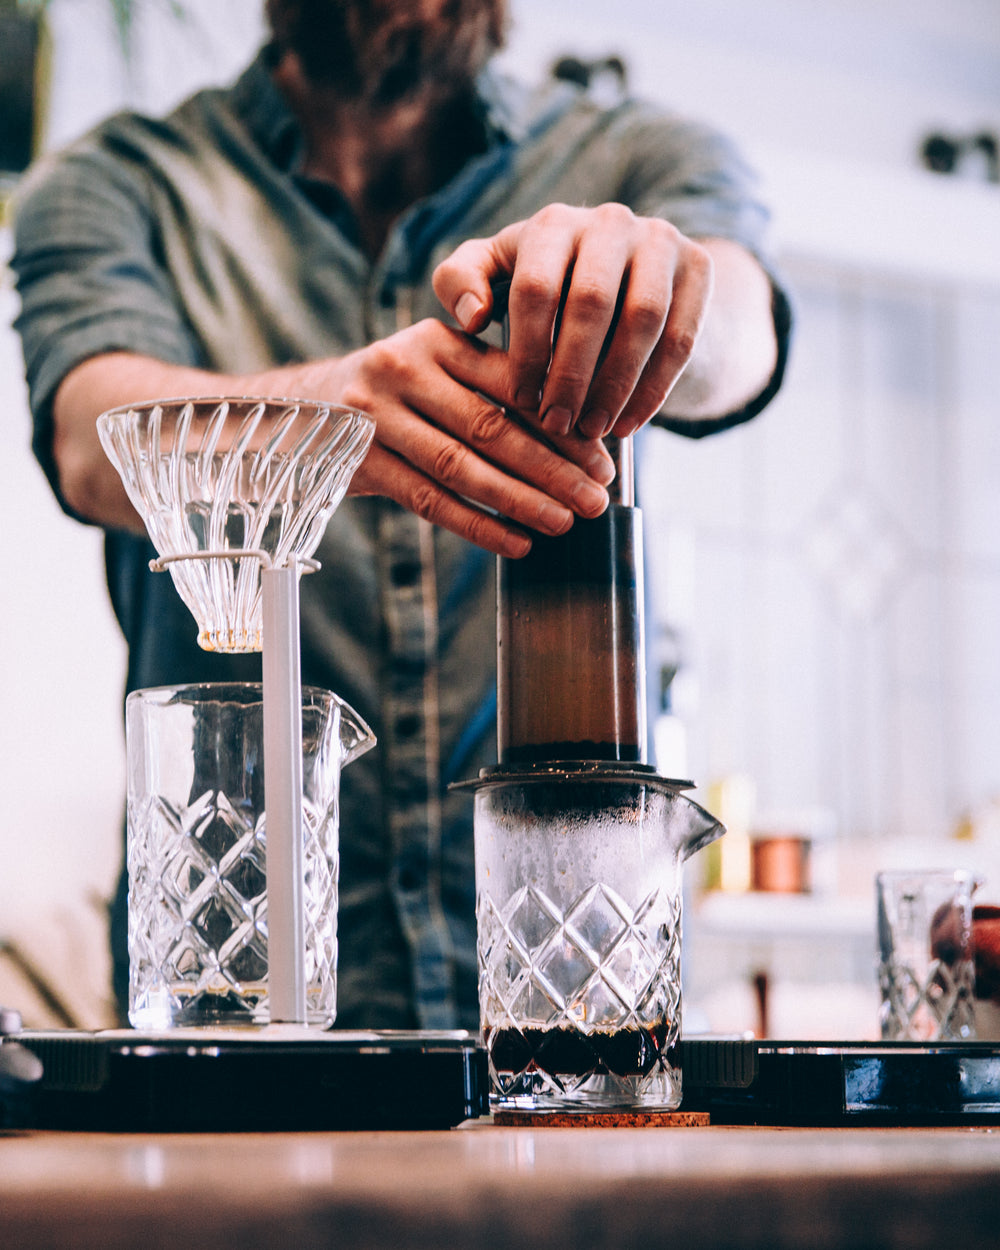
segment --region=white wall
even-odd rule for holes
[[[544,69],[555,54],[621,52],[630,63],[634,88],[727,128],[771,166],[770,182],[779,189],[775,227],[807,252],[817,229],[802,220],[828,198],[808,191],[813,180],[843,169],[854,187],[882,187],[882,219],[893,224],[892,190],[914,174],[916,144],[929,125],[963,132],[985,126],[1000,130],[1000,23],[994,0],[701,0],[694,5],[673,0],[514,0],[515,28],[507,61],[526,72]],[[94,896],[105,896],[114,876],[123,778],[120,709],[123,655],[103,594],[99,536],[61,516],[28,450],[28,426],[17,345],[8,328],[15,302],[6,278],[0,305],[0,410],[7,425],[7,454],[0,465],[2,611],[0,631],[0,938],[13,936],[49,973],[86,1023],[102,1020],[105,962],[102,927]],[[251,53],[261,29],[259,6],[251,0],[196,0],[187,26],[175,27],[158,11],[138,30],[134,71],[125,74],[111,40],[102,0],[53,0],[52,22],[56,45],[50,138],[60,143],[123,102],[161,110],[204,80],[227,80]],[[0,975],[0,994],[46,1018],[23,984]],[[822,229],[835,242],[842,234],[827,212]],[[997,233],[981,241],[996,263]]]
[[[1000,14],[993,0],[768,0],[621,0],[612,7],[603,0],[552,0],[544,5],[515,0],[517,60],[541,67],[557,52],[624,53],[631,67],[634,89],[720,124],[744,143],[767,142],[801,150],[900,166],[910,164],[926,126],[972,130],[1000,119]]]

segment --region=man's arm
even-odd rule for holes
[[[235,377],[114,351],[76,365],[59,386],[54,400],[54,451],[62,494],[71,508],[99,524],[139,525],[96,435],[96,417],[108,408],[165,397],[231,394],[315,399],[362,409],[376,421],[375,443],[351,484],[351,494],[385,494],[419,515],[501,555],[525,555],[532,531],[558,535],[570,527],[574,515],[595,516],[608,504],[603,486],[614,476],[611,460],[594,431],[628,435],[661,410],[688,418],[721,415],[739,408],[763,389],[774,367],[776,349],[767,276],[746,250],[722,240],[694,243],[660,220],[637,217],[619,204],[583,210],[556,204],[492,237],[463,244],[435,273],[435,287],[445,306],[474,334],[491,318],[490,281],[510,274],[510,352],[502,352],[432,319],[345,356]]]
[[[573,434],[545,441],[503,411],[511,401],[509,357],[431,319],[347,356],[237,377],[168,363],[119,351],[92,357],[74,368],[58,387],[54,402],[54,452],[62,493],[68,505],[85,518],[107,526],[142,528],[98,439],[95,420],[101,412],[126,404],[176,396],[248,395],[316,399],[362,409],[376,420],[374,444],[351,484],[351,493],[386,495],[421,516],[501,555],[518,556],[529,550],[531,530],[554,535],[569,529],[574,515],[597,516],[608,503],[603,484],[614,476],[610,457],[600,444]]]
[[[740,410],[763,392],[776,369],[778,350],[772,306],[773,293],[770,279],[756,258],[737,242],[721,239],[707,239],[700,241],[713,261],[713,289],[700,334],[689,359],[660,409],[665,415],[692,420],[721,417]],[[640,424],[638,412],[630,418]]]
[[[574,428],[591,437],[627,436],[659,412],[696,420],[736,412],[764,390],[777,362],[777,344],[772,314],[770,280],[756,259],[743,246],[724,239],[693,241],[661,219],[638,217],[623,205],[608,204],[591,210],[556,204],[488,239],[465,242],[435,272],[435,288],[444,305],[468,331],[479,331],[492,314],[491,283],[509,277],[510,352],[515,394],[521,412],[536,412],[544,431],[560,434]]]

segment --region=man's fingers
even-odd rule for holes
[[[522,231],[517,241],[516,261],[508,297],[509,321],[509,355],[514,388],[514,405],[523,413],[541,413],[545,430],[556,435],[566,434],[572,424],[561,411],[550,405],[548,411],[542,407],[542,395],[550,365],[553,342],[562,304],[572,278],[577,242],[575,226],[560,205],[555,205],[538,213]]]
[[[712,269],[710,259],[706,265],[699,262],[686,267],[675,288],[674,296],[664,329],[634,390],[613,428],[616,437],[626,437],[644,424],[659,411],[692,356],[705,317],[712,290]]]
[[[614,205],[601,210],[602,231],[581,236],[560,313],[553,351],[541,399],[540,412],[544,428],[553,432],[564,433],[575,427],[599,364],[610,332],[615,325],[620,298],[628,295],[629,271],[634,259],[627,227],[630,211]],[[642,367],[644,357],[626,384],[623,403]]]
[[[622,204],[606,204],[587,209],[555,203],[491,238],[462,245],[435,273],[435,290],[465,328],[475,334],[489,319],[492,302],[489,283],[508,276],[510,389],[503,399],[553,440],[575,431],[586,441],[632,432],[657,412],[693,354],[712,292],[711,253],[665,221],[638,217]]]
[[[512,274],[517,251],[517,238],[520,228],[519,222],[488,239],[475,239],[464,242],[436,268],[432,280],[435,293],[442,305],[467,333],[479,333],[488,325],[493,313],[492,283]]]
[[[401,412],[380,432],[379,441],[443,487],[477,505],[493,510],[522,526],[549,534],[561,534],[570,528],[574,514],[597,516],[607,505],[607,493],[593,478],[511,419],[504,410],[456,387],[440,409],[424,414]]]
[[[511,555],[524,551],[524,530],[556,535],[569,530],[575,515],[594,517],[607,508],[608,496],[601,483],[613,479],[614,467],[603,444],[573,436],[548,436],[531,426],[539,419],[508,410],[511,376],[508,354],[429,319],[344,359],[347,379],[341,385],[341,400],[372,413],[376,421],[375,443],[352,485],[353,493],[382,493],[484,546]],[[399,477],[401,464],[408,470]]]
[[[400,457],[378,444],[374,444],[352,480],[349,493],[357,495],[378,494],[392,498],[402,506],[434,524],[438,525],[495,554],[510,558],[521,558],[530,550],[531,540],[528,534],[506,520],[474,507],[464,500],[452,494]]]
[[[510,355],[482,344],[473,347],[468,340],[451,339],[440,349],[439,362],[447,375],[467,391],[490,395],[507,408],[500,431],[508,436],[502,452],[484,446],[486,457],[501,462],[519,477],[534,470],[535,485],[544,485],[544,479],[537,476],[547,467],[557,467],[571,488],[579,484],[579,475],[567,474],[565,460],[580,468],[588,477],[605,486],[614,478],[614,462],[600,440],[581,437],[575,430],[561,436],[543,426],[536,408],[524,409],[512,402],[517,383]],[[429,415],[465,440],[469,396],[456,394],[439,403]],[[492,421],[487,418],[486,429],[493,431]],[[549,448],[559,454],[554,458]]]

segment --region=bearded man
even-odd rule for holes
[[[167,579],[149,573],[150,544],[96,438],[95,417],[121,404],[177,395],[292,396],[357,406],[375,418],[375,441],[316,552],[323,570],[302,583],[302,680],[344,696],[375,729],[380,746],[346,771],[342,780],[339,1026],[381,1028],[477,1026],[471,801],[447,787],[495,760],[495,620],[493,556],[523,556],[534,533],[557,534],[605,509],[613,466],[601,438],[628,435],[650,422],[696,437],[753,417],[778,389],[788,335],[787,303],[760,259],[766,214],[753,196],[749,173],[727,140],[706,128],[630,99],[603,106],[579,87],[549,82],[534,92],[501,77],[490,64],[508,25],[504,0],[267,0],[271,40],[231,88],[201,91],[164,119],[119,114],[37,168],[19,196],[15,260],[36,453],[65,509],[106,530],[108,585],[129,648],[128,689],[204,680],[259,679],[259,661],[199,652],[189,616]],[[127,980],[123,884],[111,920],[119,1002]],[[507,284],[507,342],[497,331],[493,292]]]

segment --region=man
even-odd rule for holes
[[[36,171],[20,201],[15,261],[37,454],[66,509],[106,528],[109,589],[129,645],[128,687],[258,676],[252,660],[199,653],[191,622],[167,579],[148,574],[149,544],[96,437],[95,416],[119,404],[175,395],[251,394],[316,398],[363,408],[376,419],[375,442],[317,552],[324,571],[302,582],[303,680],[341,694],[374,726],[380,748],[344,772],[342,804],[339,1019],[345,1027],[474,1026],[476,1019],[472,856],[469,799],[446,788],[495,758],[493,552],[517,558],[528,550],[533,532],[556,534],[604,509],[613,468],[600,436],[630,434],[652,418],[696,435],[752,417],[778,387],[787,329],[784,304],[755,255],[764,221],[738,160],[719,136],[628,101],[606,110],[564,84],[530,96],[499,80],[487,65],[507,25],[504,0],[268,0],[273,40],[231,90],[200,93],[165,120],[117,117]],[[508,281],[509,350],[498,346],[493,289]],[[126,964],[118,941],[118,987]]]

